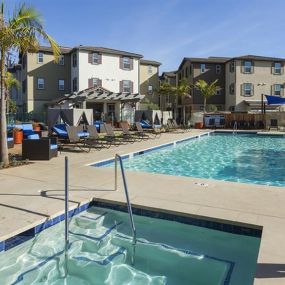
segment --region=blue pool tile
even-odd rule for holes
[[[6,251],[22,243],[31,239],[35,236],[34,228],[32,228],[19,234],[6,240],[5,243],[5,251]]]
[[[0,252],[5,250],[5,241],[1,241],[0,244]]]
[[[224,223],[210,220],[196,218],[192,217],[175,215],[170,213],[166,213],[132,207],[133,214],[149,217],[179,222],[185,224],[187,224],[202,227],[216,230],[241,235],[251,236],[255,237],[260,238],[262,233],[262,230],[250,228],[242,226],[234,225],[228,223]],[[123,212],[127,212],[127,205],[121,205],[105,202],[98,201],[94,201],[94,206],[98,207],[107,208]]]

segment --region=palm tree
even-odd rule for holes
[[[212,96],[216,94],[217,86],[218,79],[216,80],[210,84],[203,80],[198,80],[194,85],[196,89],[200,91],[204,98],[204,105],[203,110],[204,108],[204,114],[206,111],[206,107],[207,99],[208,99]]]
[[[5,168],[9,165],[7,141],[6,105],[7,99],[5,89],[5,82],[4,78],[5,70],[5,62],[7,53],[11,51],[16,52],[20,52],[24,54],[29,51],[37,51],[39,45],[39,38],[41,37],[49,42],[55,56],[56,62],[60,53],[59,47],[53,38],[44,31],[41,18],[38,12],[32,7],[23,4],[16,10],[11,18],[6,19],[4,13],[4,1],[3,1],[0,8],[0,33],[1,73],[1,96],[0,111],[1,115],[0,124],[0,160]]]

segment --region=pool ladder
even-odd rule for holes
[[[124,169],[123,164],[122,157],[118,154],[116,154],[115,157],[115,190],[119,189],[118,188],[118,160],[120,165],[123,182],[125,193],[127,204],[128,211],[130,220],[130,223],[132,231],[132,251],[131,262],[133,266],[135,263],[135,252],[137,240],[136,235],[136,230],[133,217],[132,208],[129,196],[127,183]]]
[[[237,121],[234,122],[233,130],[233,134],[237,134]]]

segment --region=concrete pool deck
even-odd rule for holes
[[[127,177],[132,204],[138,206],[207,218],[246,224],[254,228],[259,227],[263,228],[256,275],[254,285],[278,285],[285,284],[285,191],[283,187],[266,186],[222,181],[136,172],[127,172]],[[110,168],[97,168],[86,166],[90,163],[114,157],[116,153],[123,154],[170,142],[199,134],[206,130],[192,130],[191,132],[176,134],[163,134],[159,139],[133,143],[99,151],[93,150],[89,153],[83,153],[63,152],[59,157],[46,162],[36,162],[32,164],[20,167],[0,170],[0,240],[4,240],[63,212],[64,206],[64,159],[65,155],[69,156],[70,170],[70,206],[75,207],[95,198],[112,202],[126,202],[122,186],[122,182],[119,175],[119,190],[114,192],[114,170]],[[200,186],[194,182],[208,183],[207,187]],[[46,195],[40,195],[44,189]]]

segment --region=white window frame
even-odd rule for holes
[[[205,73],[206,69],[206,64],[205,63],[201,63],[200,65],[200,69],[201,73]]]
[[[273,87],[274,96],[281,96],[282,86],[281,84],[274,84]],[[278,85],[280,89],[278,90],[276,90],[276,88]],[[279,94],[276,94],[277,91]]]
[[[252,95],[253,91],[253,84],[251,83],[244,83],[243,86],[243,92],[244,96],[252,96],[253,94]],[[250,89],[245,88],[247,87],[245,86],[250,85]],[[250,94],[247,94],[247,91],[250,90]]]
[[[65,89],[65,80],[63,79],[59,79],[58,82],[58,90],[60,91],[64,91]]]
[[[92,86],[94,87],[98,87],[99,78],[92,78]]]
[[[123,93],[130,93],[131,91],[131,81],[129,80],[123,80],[123,84],[122,89]],[[128,85],[129,86],[126,85],[127,83]]]
[[[148,74],[153,74],[153,67],[150,65],[148,65]]]
[[[151,94],[149,95],[153,94],[153,87],[150,83],[148,86],[148,94]]]
[[[93,52],[92,55],[92,63],[94,64],[98,64],[99,62],[99,53],[95,52]]]
[[[216,66],[216,74],[221,74],[221,66],[222,65],[218,64]]]
[[[131,61],[130,57],[123,57],[122,60],[123,69],[130,70],[131,68]]]
[[[45,88],[45,79],[43,78],[37,78],[37,89],[40,90],[44,90]]]
[[[282,64],[279,62],[275,62],[274,65],[274,74],[280,75],[281,73],[282,68]],[[278,68],[276,68],[277,63],[278,64],[281,66]],[[277,71],[278,69],[278,73]]]
[[[38,63],[43,63],[44,61],[44,53],[42,52],[38,52]]]
[[[253,66],[252,61],[248,60],[245,60],[243,64],[244,68],[244,73],[250,74],[251,72],[252,74],[252,68]],[[246,65],[246,63],[250,63],[250,67],[249,65]],[[249,71],[246,69],[250,68],[250,70]]]
[[[65,64],[65,60],[64,55],[60,55],[59,57],[59,61],[58,64],[62,66]]]

